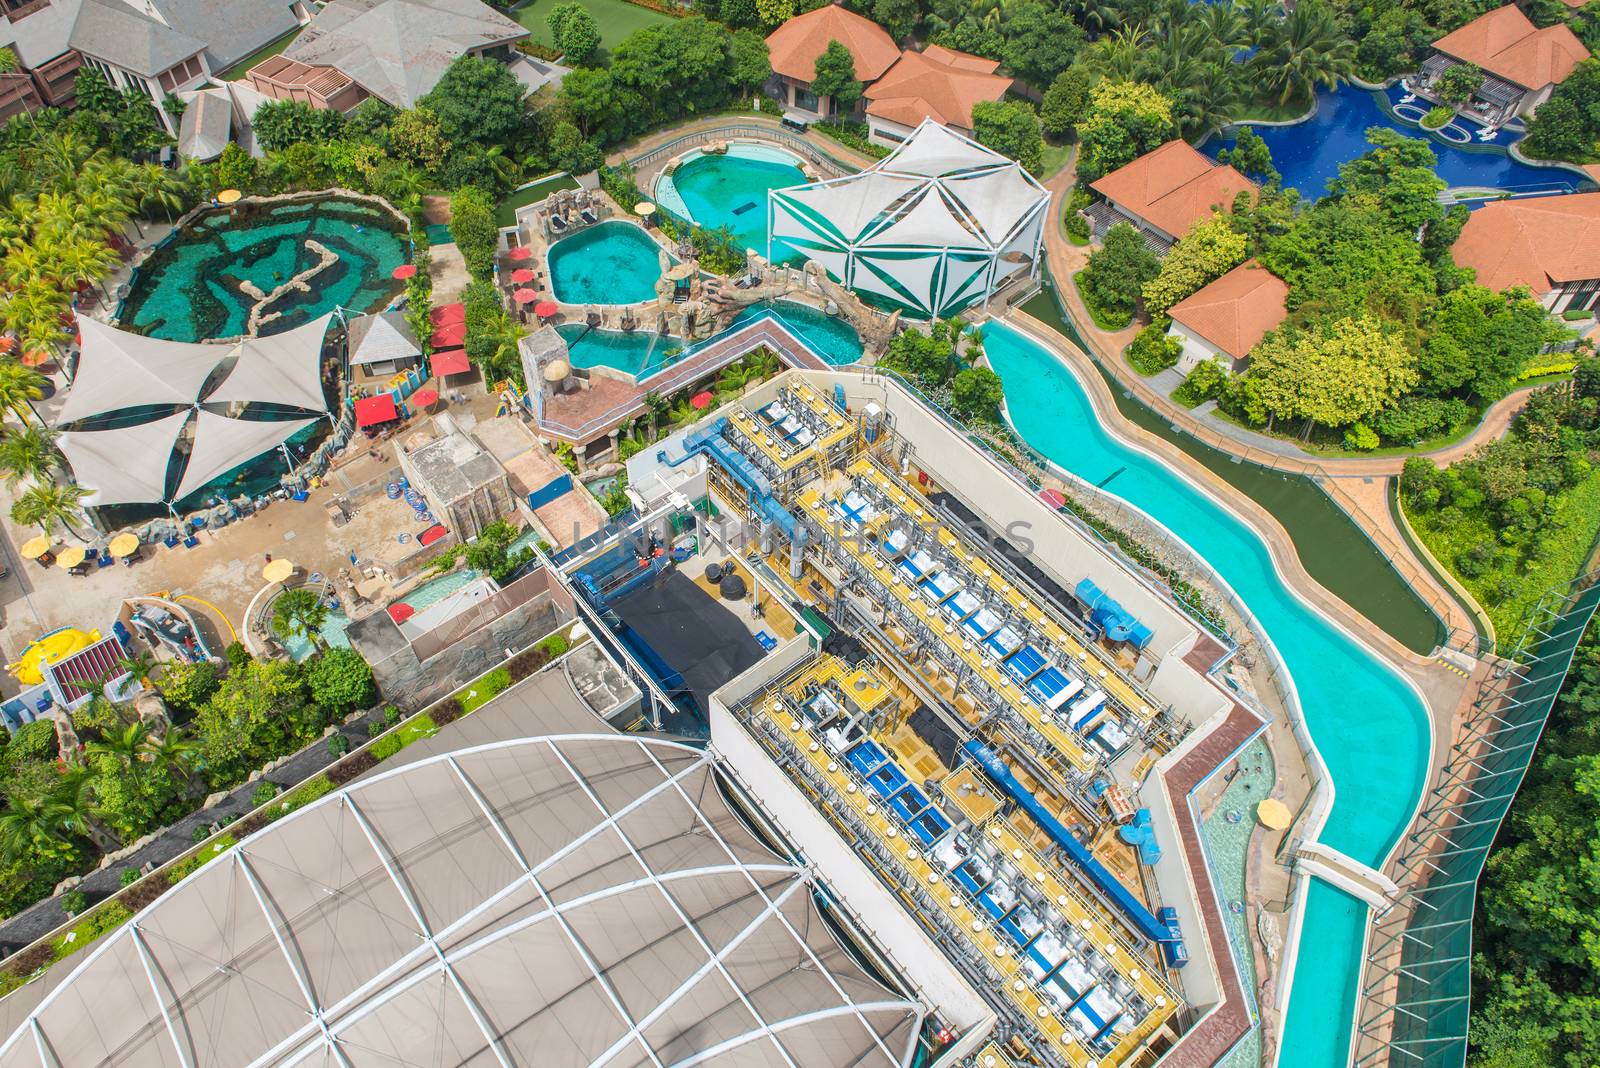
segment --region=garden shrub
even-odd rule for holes
[[[159,898],[171,886],[165,878],[152,878],[142,880],[119,893],[114,900],[96,911],[97,918],[102,911],[109,911],[113,916],[119,905],[125,912],[122,918],[109,923],[102,931],[108,931],[136,913],[147,907]]]
[[[552,659],[563,655],[570,647],[570,643],[566,635],[557,633],[550,635],[539,643],[537,647],[547,652]]]
[[[458,698],[452,696],[442,700],[433,707],[430,714],[436,725],[442,726],[451,723],[460,717],[464,711]]]
[[[346,758],[326,771],[325,776],[333,786],[343,786],[362,774],[376,766],[378,762],[369,750],[364,750]]]
[[[1203,359],[1193,368],[1183,382],[1172,394],[1173,399],[1186,407],[1192,408],[1206,401],[1216,399],[1223,389],[1229,376],[1227,372],[1217,360]]]
[[[1063,218],[1063,226],[1066,234],[1071,241],[1079,246],[1088,244],[1093,237],[1089,221],[1081,212],[1090,206],[1092,199],[1089,193],[1080,188],[1075,188],[1067,201]]]
[[[1182,343],[1166,334],[1169,322],[1165,317],[1160,317],[1139,331],[1128,347],[1126,353],[1129,364],[1141,375],[1150,376],[1174,366],[1182,353]]]
[[[76,915],[82,911],[86,903],[86,896],[81,890],[70,890],[60,895],[59,902],[62,908],[70,915]]]
[[[1346,448],[1359,451],[1369,451],[1376,448],[1380,445],[1380,437],[1373,429],[1363,422],[1358,422],[1345,429],[1343,437]]]
[[[278,796],[279,788],[276,784],[269,781],[263,781],[258,783],[252,793],[252,803],[256,808],[268,803]]]
[[[1454,115],[1454,111],[1450,108],[1442,106],[1437,106],[1430,109],[1421,120],[1421,124],[1425,129],[1434,130],[1440,129],[1449,123]]]
[[[535,673],[551,660],[552,656],[540,646],[519,653],[507,662],[506,667],[510,681],[519,682]]]
[[[372,743],[369,752],[379,762],[386,760],[398,753],[402,747],[402,741],[398,734],[388,734]]]
[[[135,868],[127,868],[122,870],[119,876],[119,882],[120,886],[126,888],[136,881],[141,877],[141,872]]]

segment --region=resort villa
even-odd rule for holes
[[[1452,249],[1456,264],[1476,270],[1478,284],[1497,289],[1518,285],[1526,286],[1551,313],[1592,310],[1600,305],[1600,192],[1492,202],[1472,214]]]
[[[243,58],[287,34],[310,16],[308,6],[296,0],[253,0],[249,3],[220,4],[203,0],[43,0],[8,11],[0,24],[0,45],[8,45],[18,57],[18,71],[0,76],[0,121],[44,107],[68,107],[74,102],[76,73],[83,67],[95,68],[118,90],[133,88],[148,94],[171,134],[177,132],[177,121],[164,110],[165,95],[195,88]]]
[[[786,107],[809,116],[828,117],[835,113],[831,99],[810,92],[816,61],[832,40],[847,47],[855,62],[855,77],[867,87],[853,114],[866,120],[872,141],[891,147],[905,140],[924,120],[932,120],[969,135],[973,132],[972,107],[979,102],[1002,100],[1014,80],[998,73],[999,62],[932,44],[921,51],[901,50],[881,26],[834,3],[787,21],[767,38],[778,98]]]
[[[1213,281],[1170,308],[1168,336],[1182,342],[1183,349],[1176,366],[1185,375],[1204,359],[1215,359],[1234,371],[1242,370],[1252,349],[1267,333],[1280,325],[1287,314],[1288,285],[1252,259]]]
[[[1084,210],[1097,239],[1118,222],[1128,222],[1141,230],[1149,247],[1162,254],[1194,225],[1217,211],[1230,209],[1239,192],[1255,193],[1256,187],[1233,167],[1214,162],[1181,139],[1175,139],[1094,181],[1090,187],[1105,200]]]
[[[398,108],[410,108],[433,88],[453,62],[464,55],[513,60],[512,44],[527,35],[526,28],[477,0],[335,0],[324,7],[288,49],[257,64],[247,73],[252,86],[267,98],[301,101],[318,108],[347,112],[372,96]]]
[[[1476,65],[1485,75],[1468,107],[1473,115],[1494,127],[1513,117],[1530,115],[1590,52],[1564,23],[1538,29],[1516,5],[1508,4],[1483,15],[1434,42],[1435,54],[1423,63],[1421,91],[1425,92],[1445,71],[1463,64]]]

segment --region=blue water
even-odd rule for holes
[[[575,304],[628,304],[654,300],[656,283],[661,277],[661,249],[645,231],[629,223],[613,221],[600,223],[556,242],[549,250],[548,257],[552,290],[558,301]]]
[[[1379,865],[1410,819],[1423,782],[1429,747],[1427,715],[1418,697],[1397,675],[1297,598],[1278,577],[1266,546],[1252,529],[1161,462],[1116,440],[1103,428],[1081,385],[1046,348],[1006,324],[995,322],[985,327],[985,351],[1005,387],[1009,417],[1019,434],[1058,465],[1094,485],[1116,477],[1109,491],[1155,517],[1207,560],[1250,608],[1274,643],[1294,681],[1305,720],[1339,792],[1320,840],[1364,863]],[[1366,909],[1337,890],[1314,883],[1308,898],[1283,1049],[1292,1051],[1295,1068],[1334,1068],[1346,1064]]]
[[[726,154],[712,155],[701,154],[685,161],[673,175],[658,178],[656,196],[665,206],[677,210],[675,199],[690,219],[705,229],[729,227],[739,248],[753,248],[765,256],[767,239],[767,191],[805,183],[798,159],[785,152],[766,146],[732,143]]]
[[[863,353],[863,345],[857,331],[842,317],[829,315],[817,308],[791,301],[778,300],[758,303],[743,310],[732,320],[734,328],[770,312],[826,361],[834,365],[846,365],[859,361]]]
[[[135,272],[120,321],[148,335],[182,342],[243,335],[255,299],[244,294],[240,283],[246,281],[267,294],[298,273],[317,265],[319,257],[306,243],[315,240],[337,255],[337,261],[308,280],[308,292],[290,291],[271,306],[283,316],[263,325],[259,333],[266,336],[308,322],[338,306],[353,314],[378,309],[402,288],[390,273],[407,259],[407,238],[392,215],[369,204],[336,198],[205,213],[179,232]]]
[[[1487,187],[1522,192],[1553,189],[1572,191],[1578,176],[1562,168],[1539,167],[1519,162],[1508,155],[1502,144],[1515,135],[1503,130],[1495,144],[1453,145],[1415,125],[1394,120],[1379,102],[1384,94],[1348,84],[1333,92],[1320,92],[1314,117],[1290,126],[1254,126],[1267,145],[1285,186],[1294,188],[1310,199],[1326,195],[1328,182],[1337,176],[1339,164],[1365,154],[1371,148],[1365,137],[1368,128],[1377,126],[1428,139],[1438,158],[1436,173],[1451,187]],[[1201,148],[1214,158],[1223,147],[1232,147],[1234,137],[1213,136]],[[1475,132],[1477,126],[1457,120],[1458,124]],[[1402,90],[1391,90],[1397,100]]]

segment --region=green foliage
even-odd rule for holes
[[[600,47],[601,35],[598,24],[591,13],[579,3],[563,3],[555,6],[546,17],[555,47],[563,53],[563,62],[569,65],[586,65]]]
[[[53,761],[58,754],[58,740],[55,722],[45,719],[23,724],[12,735],[3,755],[4,767],[8,770],[25,761]]]
[[[326,651],[306,664],[304,674],[311,698],[317,705],[336,716],[369,705],[377,694],[371,669],[359,653],[349,648],[334,648]]]
[[[1252,127],[1246,126],[1240,130],[1233,147],[1222,149],[1218,154],[1219,162],[1229,164],[1244,175],[1262,183],[1279,181],[1280,176],[1273,163],[1270,150],[1259,134]]]
[[[1063,228],[1069,240],[1080,246],[1087,245],[1092,239],[1092,231],[1088,218],[1081,213],[1093,203],[1091,195],[1081,187],[1075,186],[1064,207]]]
[[[341,757],[349,751],[350,745],[348,737],[341,733],[330,734],[327,740],[326,745],[329,755],[335,758]]]
[[[854,59],[849,50],[838,40],[830,40],[822,53],[818,55],[814,67],[815,72],[810,88],[819,97],[831,98],[835,112],[849,113],[860,98],[864,87],[855,76]]]
[[[229,674],[193,720],[194,737],[200,743],[204,771],[214,786],[224,785],[242,777],[243,772],[289,750],[304,737],[306,725],[292,715],[305,704],[305,688],[298,665],[285,661],[253,662]]]
[[[323,142],[338,139],[344,132],[345,120],[341,113],[330,109],[320,109],[299,101],[269,100],[257,107],[251,122],[258,143],[267,151],[280,151],[291,146],[307,142]]]
[[[973,421],[988,423],[998,423],[1004,396],[1001,380],[997,374],[988,368],[970,367],[957,373],[951,381],[952,402],[957,413]]]
[[[1153,375],[1176,364],[1182,352],[1182,343],[1166,334],[1170,321],[1162,315],[1140,330],[1128,347],[1126,353],[1129,364],[1142,375]]]
[[[80,913],[86,905],[86,898],[83,892],[76,890],[69,890],[59,896],[59,903],[65,912],[70,916]]]
[[[1357,422],[1346,428],[1343,437],[1346,448],[1355,451],[1369,451],[1378,447],[1380,443],[1380,439],[1377,433],[1365,423]]]
[[[1431,51],[1431,43],[1438,35],[1420,10],[1404,6],[1385,6],[1358,40],[1356,57],[1358,70],[1366,80],[1380,81],[1398,74],[1416,70]]]
[[[310,587],[300,587],[280,593],[272,603],[272,627],[274,634],[283,639],[298,638],[308,641],[320,649],[324,643],[321,633],[331,611],[323,601],[320,592]]]
[[[834,117],[814,123],[811,128],[824,135],[864,155],[874,158],[881,158],[887,155],[889,150],[869,140],[869,128],[866,123],[850,121]]]
[[[1091,88],[1089,108],[1076,126],[1080,149],[1076,170],[1080,183],[1086,185],[1159,146],[1177,135],[1172,100],[1148,85],[1124,80],[1103,80]]]
[[[1020,101],[980,101],[972,106],[974,134],[979,142],[1010,158],[1015,159],[1032,174],[1040,173],[1042,166],[1043,142],[1039,118],[1030,105]]]
[[[1221,394],[1229,376],[1227,372],[1219,362],[1213,359],[1203,359],[1197,363],[1177,389],[1172,392],[1173,399],[1185,407],[1192,408],[1207,401],[1215,399]]]
[[[957,323],[935,322],[927,333],[914,329],[908,329],[895,336],[888,344],[882,362],[888,367],[905,375],[925,388],[939,387],[949,381],[959,370],[960,363],[956,350],[956,341],[960,327]]]
[[[506,667],[500,667],[495,669],[476,681],[467,685],[455,695],[460,702],[464,714],[473,711],[489,701],[509,687],[512,682],[511,673]]]
[[[729,41],[729,75],[734,91],[747,95],[758,91],[771,76],[770,52],[765,40],[760,34],[748,29],[742,29],[733,33]],[[770,98],[762,98],[764,104]]]
[[[1084,32],[1067,11],[1036,0],[1025,0],[1016,5],[1001,27],[1004,43],[1000,57],[1011,73],[1040,92],[1051,86],[1056,78],[1072,64],[1084,42]]]
[[[495,254],[498,244],[498,230],[495,222],[494,203],[489,195],[476,187],[466,186],[455,191],[450,202],[451,213],[450,232],[462,256],[468,271],[476,281],[488,282],[492,278]]]
[[[419,106],[436,116],[444,137],[456,145],[474,144],[486,146],[513,141],[527,117],[523,106],[524,86],[503,62],[463,55],[455,60],[432,89],[418,101]]]
[[[419,107],[397,112],[387,127],[385,139],[393,155],[399,159],[428,171],[434,171],[442,167],[451,152],[453,145],[437,115],[427,108]]]
[[[1484,71],[1473,64],[1466,63],[1451,66],[1434,81],[1433,90],[1438,98],[1448,104],[1462,105],[1470,100],[1484,80]]]
[[[1455,113],[1451,108],[1443,106],[1437,106],[1428,110],[1420,121],[1423,128],[1431,130],[1441,129],[1453,119]]]
[[[1511,807],[1482,879],[1474,930],[1473,995],[1469,1064],[1476,1068],[1506,1068],[1523,1065],[1582,1067],[1600,1062],[1600,895],[1600,736],[1600,630],[1592,624],[1577,651],[1521,789]]]
[[[251,800],[253,807],[259,807],[270,802],[278,796],[280,789],[277,784],[267,781],[260,781],[252,792]]]
[[[1267,335],[1253,350],[1250,375],[1258,383],[1266,410],[1272,418],[1287,421],[1304,421],[1306,433],[1316,424],[1337,428],[1369,419],[1414,386],[1418,379],[1414,357],[1398,336],[1374,317],[1334,319],[1311,331],[1279,330]]]
[[[1161,269],[1161,259],[1147,248],[1139,231],[1128,223],[1119,223],[1107,230],[1100,249],[1090,255],[1087,268],[1080,275],[1083,294],[1110,319],[1114,318],[1126,322],[1136,310],[1145,285],[1157,277]]]
[[[1600,77],[1600,59],[1590,58],[1581,62],[1553,92],[1551,98],[1541,105],[1528,123],[1528,134],[1519,146],[1523,153],[1534,158],[1565,160],[1582,163],[1600,160]]]
[[[509,548],[520,536],[520,532],[503,518],[487,525],[471,543],[451,547],[431,562],[430,566],[439,571],[448,571],[457,560],[464,558],[468,566],[480,572],[488,574],[501,584],[507,581],[511,575],[533,558],[532,546],[524,546],[513,553]]]
[[[1464,285],[1441,296],[1434,311],[1431,332],[1420,354],[1419,367],[1432,393],[1458,392],[1488,404],[1509,392],[1523,367],[1536,356],[1543,344],[1553,339],[1553,328],[1542,308],[1524,289],[1499,293],[1477,285]]]
[[[1152,315],[1163,315],[1172,306],[1244,262],[1247,257],[1247,242],[1245,236],[1234,231],[1226,219],[1219,215],[1198,223],[1178,241],[1161,262],[1158,275],[1143,286],[1142,295],[1146,309]]]
[[[1400,481],[1401,498],[1413,526],[1437,559],[1447,563],[1489,613],[1499,634],[1515,634],[1526,612],[1546,589],[1577,574],[1600,527],[1600,477],[1591,460],[1600,440],[1596,397],[1558,386],[1537,391],[1503,437],[1443,471],[1416,456],[1407,462]],[[1593,368],[1593,359],[1579,367]]]
[[[1039,113],[1043,134],[1057,141],[1073,133],[1075,125],[1090,103],[1090,90],[1099,77],[1087,65],[1072,65],[1058,74],[1044,93]]]

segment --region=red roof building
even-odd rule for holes
[[[1479,284],[1498,290],[1523,285],[1553,313],[1600,308],[1600,192],[1492,202],[1473,212],[1451,250],[1457,266],[1473,268]]]
[[[894,144],[904,140],[926,118],[971,134],[973,128],[972,109],[977,102],[1002,100],[1013,84],[1013,80],[997,73],[999,62],[935,45],[931,45],[921,52],[905,51],[892,68],[866,90],[866,113],[876,139]]]
[[[1448,68],[1462,64],[1473,64],[1487,74],[1469,108],[1487,121],[1497,123],[1515,115],[1532,113],[1590,52],[1566,25],[1560,23],[1540,29],[1515,5],[1508,4],[1475,19],[1434,42],[1437,54],[1422,64],[1423,92]]]
[[[1157,239],[1157,243],[1170,247],[1197,223],[1208,219],[1214,212],[1230,210],[1239,192],[1257,193],[1255,185],[1232,167],[1216,163],[1180,139],[1175,139],[1094,181],[1090,187],[1104,197],[1112,210],[1092,216],[1098,235],[1118,221],[1129,221]]]
[[[839,41],[854,58],[856,79],[868,85],[875,81],[899,61],[901,53],[893,38],[878,24],[837,4],[831,4],[787,20],[767,37],[771,67],[781,86],[780,100],[786,107],[824,117],[832,114],[832,101],[809,92],[817,59],[832,41]]]
[[[1287,315],[1288,285],[1252,259],[1214,280],[1167,310],[1172,322],[1167,333],[1184,344],[1178,368],[1186,373],[1202,359],[1220,359],[1239,370],[1251,351],[1267,333],[1279,326]]]

